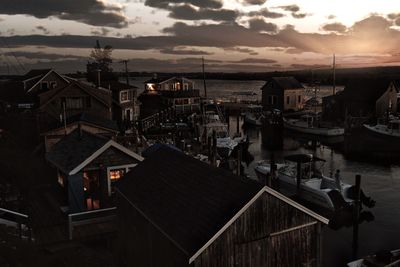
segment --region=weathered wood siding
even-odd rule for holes
[[[100,102],[99,100],[87,93],[77,86],[73,86],[65,90],[60,93],[47,105],[42,108],[42,111],[46,113],[52,117],[58,120],[63,113],[62,98],[65,97],[90,97],[91,104],[90,107],[86,107],[86,106],[81,109],[72,109],[66,110],[66,116],[69,117],[79,114],[85,111],[86,112],[94,115],[100,117],[111,119],[111,107],[107,107],[104,103]],[[109,97],[111,100],[111,93]],[[41,99],[41,102],[45,101]]]
[[[274,83],[274,82],[271,81],[267,83],[261,88],[262,92],[262,103],[264,110],[271,110],[276,109],[283,110],[284,106],[283,95],[283,90]],[[276,96],[276,101],[277,102],[272,105],[268,102],[268,97],[270,96]]]
[[[216,240],[195,260],[195,267],[218,266],[269,266],[273,267],[278,266],[284,267],[303,266],[318,266],[319,254],[318,243],[319,245],[318,224],[312,224],[315,219],[301,211],[270,195],[265,193],[252,205]],[[291,229],[299,226],[303,226],[298,229]],[[281,232],[287,230],[291,230],[287,232]]]
[[[114,252],[115,257],[118,261],[118,266],[134,267],[138,266],[143,267],[184,267],[189,266],[188,261],[188,256],[181,250],[176,247],[173,242],[166,237],[146,219],[122,197],[118,194],[118,236]]]

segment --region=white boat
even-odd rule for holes
[[[250,105],[248,106],[247,106],[244,119],[245,123],[257,126],[262,126],[262,121],[264,117],[263,112],[263,106],[259,105]]]
[[[216,139],[216,144],[219,155],[223,157],[229,157],[233,150],[239,143],[243,138],[238,138],[232,139],[229,135],[229,131],[228,124],[222,121],[219,114],[214,111],[205,111],[203,114],[203,123],[198,125],[199,136],[199,140],[201,140],[205,143],[208,142],[208,138],[210,137],[212,138],[215,131]]]
[[[362,259],[359,259],[351,262],[346,265],[349,267],[391,267],[400,266],[400,249],[398,249],[399,250],[377,252],[379,253],[372,256],[368,256]]]
[[[339,186],[333,178],[325,176],[321,173],[321,168],[317,168],[318,163],[324,162],[324,160],[308,154],[299,154],[285,157],[286,164],[277,164],[277,170],[276,179],[279,185],[278,190],[285,195],[290,196],[297,195],[299,198],[323,208],[333,211],[343,208],[353,204],[354,200],[348,197],[349,196],[352,185],[341,182]],[[271,175],[271,170],[270,165],[261,163],[261,164],[255,167],[256,174],[260,180],[265,180],[267,175]],[[298,188],[297,168],[301,168],[301,174],[299,186],[300,190]]]
[[[382,123],[379,120],[377,125],[373,126],[365,124],[363,126],[367,129],[373,132],[382,136],[400,138],[400,120],[398,119],[390,119],[388,124]]]
[[[283,119],[285,128],[291,130],[303,133],[311,134],[321,136],[339,136],[344,135],[344,128],[336,127],[324,127],[318,124],[318,119],[313,115],[304,115],[297,119]]]

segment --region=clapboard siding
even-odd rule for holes
[[[195,260],[195,267],[220,266],[316,266],[319,257],[317,224],[309,224],[316,221],[314,218],[271,195],[265,193],[257,200],[216,240]],[[305,227],[280,234],[278,233],[299,226]]]

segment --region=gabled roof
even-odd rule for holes
[[[167,148],[181,152],[183,152],[175,146],[170,144],[167,144],[157,143],[149,147],[142,151],[142,156],[146,158],[149,157],[159,150],[165,148],[163,149]]]
[[[28,93],[38,84],[51,73],[54,73],[66,82],[69,83],[69,80],[65,77],[59,74],[55,71],[52,69],[35,69],[30,71],[22,77],[23,81],[26,85],[26,90]]]
[[[267,192],[324,223],[328,223],[326,219],[305,208],[271,189],[265,188],[255,181],[240,178],[225,170],[217,168],[167,147],[162,147],[128,173],[118,182],[117,189],[120,194],[124,198],[155,227],[188,256],[190,263],[220,235],[262,194]]]
[[[47,160],[57,167],[63,172],[69,175],[77,174],[81,170],[93,160],[109,148],[113,147],[119,150],[137,160],[141,161],[143,158],[135,153],[112,140],[78,129],[76,129],[68,135],[63,138],[56,144],[52,148],[46,155]]]
[[[64,87],[61,87],[57,89],[51,90],[47,92],[40,94],[41,101],[40,105],[40,109],[41,108],[45,106],[51,102],[52,100],[56,98],[56,96],[66,90],[67,90],[73,86],[76,86],[80,88],[84,91],[98,100],[105,105],[105,106],[110,107],[112,103],[112,100],[110,91],[103,89],[99,88],[95,88],[85,84],[78,81],[70,82],[70,83]]]
[[[106,118],[93,115],[93,114],[87,112],[83,112],[81,113],[67,118],[67,123],[66,121],[67,126],[68,126],[72,124],[85,123],[89,125],[105,129],[116,132],[120,132],[117,124],[116,121],[110,120]],[[64,124],[61,122],[58,123],[53,125],[48,128],[51,129],[42,134],[45,134],[61,128],[64,128]]]
[[[377,99],[378,99],[388,90],[391,80],[383,78],[365,78],[361,79],[353,79],[348,82],[345,87],[342,96],[349,101],[353,101],[369,103],[375,103]]]
[[[182,77],[177,77],[173,76],[175,77],[154,77],[151,79],[144,82],[145,84],[150,83],[158,84],[163,83],[165,83],[173,80],[180,81],[184,80],[189,82],[193,82],[192,80]]]
[[[277,84],[280,88],[284,90],[297,89],[304,89],[303,85],[293,77],[273,77],[269,80]]]
[[[131,89],[138,89],[138,87],[131,85],[125,84],[127,83],[123,83],[116,81],[105,81],[101,83],[101,86],[112,91],[119,91]]]
[[[146,217],[190,257],[198,250],[262,188],[255,181],[243,180],[225,170],[216,168],[170,148],[162,147],[142,162],[122,178],[118,184],[118,190],[134,207]]]
[[[23,82],[24,81],[40,76],[44,76],[49,73],[52,69],[32,69],[22,77]]]

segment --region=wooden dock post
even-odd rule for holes
[[[274,153],[271,153],[270,158],[270,173],[267,177],[266,185],[269,187],[272,187],[272,180],[275,176],[275,164]]]
[[[356,178],[355,185],[355,198],[353,210],[353,245],[352,243],[353,251],[353,256],[356,260],[357,256],[358,246],[358,229],[359,223],[360,205],[361,185],[361,175],[356,175],[355,180]]]
[[[240,115],[237,115],[236,122],[236,130],[237,136],[240,136]]]
[[[237,155],[237,175],[240,176],[241,174],[241,164],[242,148],[242,144],[240,143],[238,144]]]
[[[217,148],[217,139],[216,132],[214,129],[212,139],[212,165],[215,166],[216,166],[216,162]]]

